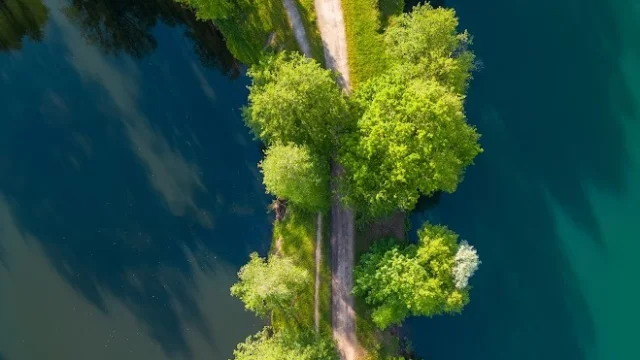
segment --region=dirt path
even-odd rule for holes
[[[353,282],[354,250],[354,214],[352,210],[343,206],[337,193],[333,198],[331,212],[331,233],[330,237],[332,261],[332,324],[334,339],[336,340],[341,360],[354,360],[358,357],[359,347],[355,331],[355,320],[354,299],[352,294]],[[344,172],[340,164],[332,163],[332,177],[337,178]]]
[[[301,16],[295,3],[293,2],[296,0],[282,0],[288,16],[289,22],[294,32],[294,35],[302,53],[307,57],[311,58],[312,56],[311,49],[302,20]]]
[[[332,322],[333,334],[342,360],[354,360],[358,357],[359,347],[355,331],[355,319],[354,300],[351,294],[353,285],[354,247],[354,216],[353,211],[343,206],[338,193],[332,198],[331,219],[331,233],[330,237],[332,262],[331,266],[332,274]],[[348,93],[350,90],[349,69],[348,69],[346,36],[343,13],[340,0],[315,0],[315,5],[317,20],[323,43],[326,67],[339,73],[339,83]],[[343,170],[339,164],[332,163],[332,177],[337,178],[342,174]]]
[[[350,85],[347,52],[347,46],[344,19],[340,0],[315,0],[314,3],[317,17],[317,21],[323,43],[325,59],[327,68],[334,70],[340,75],[339,81],[341,86],[348,91],[350,91]]]

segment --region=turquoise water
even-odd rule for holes
[[[445,5],[457,8],[462,25],[475,36],[474,49],[485,66],[474,78],[469,94],[467,109],[469,120],[479,128],[485,150],[456,193],[442,196],[437,209],[414,215],[413,224],[429,219],[446,224],[477,246],[483,263],[473,282],[472,302],[461,316],[414,320],[408,325],[417,351],[429,359],[547,359],[608,360],[640,359],[638,340],[640,318],[637,258],[640,248],[637,223],[640,218],[640,104],[640,2],[628,0],[597,1],[589,0],[484,1],[448,0]]]

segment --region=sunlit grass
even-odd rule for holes
[[[347,40],[348,60],[352,88],[356,88],[360,84],[367,80],[384,72],[387,65],[387,59],[385,54],[382,33],[383,28],[395,14],[401,13],[404,2],[400,0],[379,0],[359,0],[342,0],[342,6],[344,14]]]
[[[275,312],[273,324],[275,328],[285,328],[289,330],[296,329],[300,331],[315,331],[314,313],[315,271],[316,213],[308,212],[289,204],[285,219],[281,222],[276,222],[274,227],[273,242],[273,248],[275,252],[277,240],[281,238],[281,247],[282,255],[289,257],[298,265],[307,270],[312,280],[296,299],[292,313],[296,315],[292,318],[284,316]],[[330,254],[327,233],[327,217],[323,215],[323,255],[321,265],[321,281],[319,302],[320,312],[320,331],[329,335],[331,331],[331,292]]]

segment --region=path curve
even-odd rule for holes
[[[294,0],[282,0],[284,6],[286,11],[289,22],[292,28],[297,42],[302,52],[306,57],[311,58],[312,56],[311,49],[302,20],[301,16],[295,3]]]

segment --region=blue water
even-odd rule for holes
[[[191,26],[196,22],[168,1],[101,2],[97,3],[46,1],[49,12],[41,41],[24,36],[21,49],[0,53],[0,359],[14,360],[31,359],[229,359],[236,344],[260,328],[260,322],[229,295],[229,288],[251,251],[267,252],[271,230],[267,199],[256,166],[262,153],[240,119],[239,108],[246,102],[248,82],[212,28]]]

